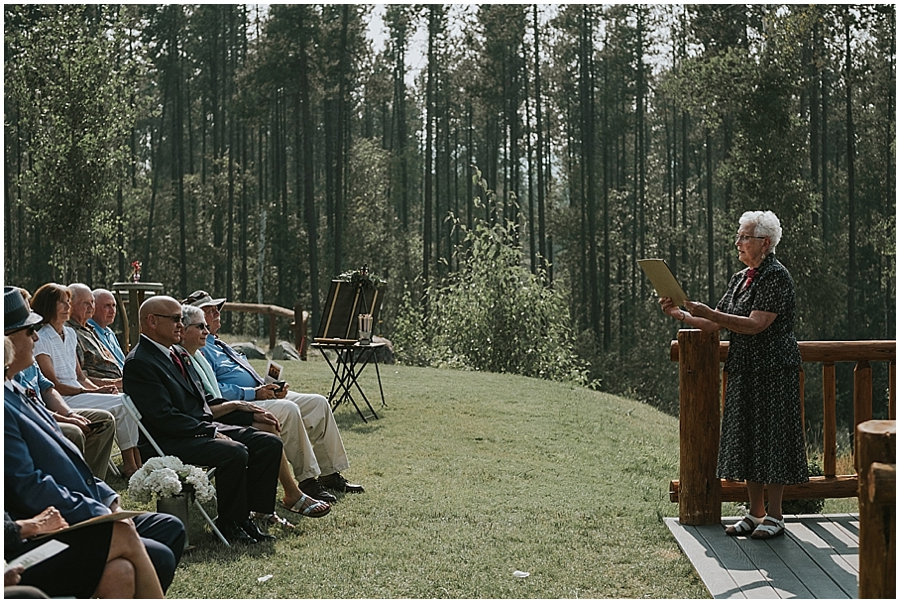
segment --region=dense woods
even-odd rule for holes
[[[509,254],[472,256],[474,232],[499,227],[528,285],[551,293],[570,344],[565,349],[588,367],[582,376],[600,387],[670,404],[677,384],[666,348],[678,325],[662,316],[635,259],[665,257],[693,299],[714,304],[738,265],[732,239],[742,211],[768,208],[780,215],[785,233],[778,253],[798,285],[799,339],[895,338],[896,23],[894,5],[232,5],[5,5],[5,100],[4,282],[32,288],[50,280],[105,286],[128,277],[131,261],[141,260],[144,280],[160,281],[176,298],[201,287],[233,300],[309,307],[315,325],[331,277],[364,264],[390,282],[382,332],[423,363],[443,294],[458,289],[468,261],[493,262],[506,274]],[[876,374],[879,399],[885,398],[886,372]],[[470,347],[501,343],[459,337]]]

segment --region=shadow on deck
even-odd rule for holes
[[[817,515],[785,516],[786,532],[784,537],[768,540],[754,540],[748,537],[732,537],[725,534],[723,526],[736,522],[739,517],[723,518],[722,525],[698,526],[683,526],[676,517],[664,520],[713,597],[717,599],[734,598],[778,599],[791,598],[814,599],[838,599],[857,598],[859,577],[859,516],[849,514]]]

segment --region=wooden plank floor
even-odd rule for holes
[[[732,537],[724,534],[724,527],[737,521],[739,517],[723,518],[721,526],[682,526],[676,518],[666,518],[665,522],[714,598],[776,599],[780,598],[829,599],[857,598],[859,563],[858,551],[859,522],[856,514],[810,515],[786,516],[786,533],[784,537],[768,540],[754,540],[748,537]]]

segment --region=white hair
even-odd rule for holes
[[[90,288],[84,284],[80,283],[72,283],[68,287],[72,300],[73,302],[76,298],[80,299],[84,297],[93,297],[92,293]]]
[[[205,318],[205,314],[201,308],[187,304],[182,304],[182,314],[185,319],[185,326],[196,321],[204,322]]]
[[[769,252],[773,253],[781,239],[782,233],[782,229],[778,218],[772,211],[747,211],[740,217],[739,222],[741,228],[748,228],[752,226],[754,236],[758,236],[765,237],[770,239],[770,245]]]

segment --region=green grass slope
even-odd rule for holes
[[[218,544],[195,512],[191,516],[191,541],[197,548],[184,556],[169,597],[183,598],[704,598],[707,592],[660,518],[677,515],[677,505],[668,502],[667,483],[678,474],[678,421],[638,402],[562,384],[514,376],[398,366],[380,367],[388,409],[381,409],[372,365],[363,377],[364,386],[382,418],[364,425],[349,403],[335,412],[353,466],[344,475],[365,485],[366,494],[342,496],[328,517],[311,520],[283,510],[279,513],[297,524],[296,531],[272,530],[279,538],[273,545],[226,548]],[[305,363],[286,363],[287,379],[297,391],[328,392],[332,379],[327,365],[320,359]],[[515,570],[531,573],[526,579],[512,576]]]

